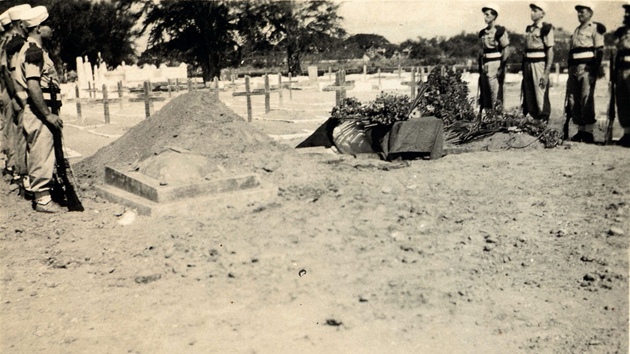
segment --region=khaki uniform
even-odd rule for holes
[[[59,80],[54,65],[47,52],[29,37],[18,55],[16,75],[16,88],[18,97],[26,104],[23,117],[24,129],[26,133],[28,148],[26,157],[28,166],[28,172],[32,191],[36,197],[48,193],[53,183],[53,175],[55,167],[54,140],[52,132],[44,123],[44,119],[30,101],[27,92],[27,79],[32,78],[39,79],[45,101],[50,104],[50,83],[59,88]]]
[[[23,175],[27,175],[28,171],[26,161],[26,147],[27,147],[25,135],[23,129],[22,119],[23,111],[16,102],[9,94],[10,102],[5,113],[8,121],[7,131],[9,148],[8,151],[7,166],[15,168],[15,174]],[[7,84],[15,86],[15,69],[17,61],[17,54],[25,42],[25,38],[19,35],[15,35],[8,40],[5,50],[10,77],[6,78]]]
[[[617,67],[615,80],[616,90],[616,100],[619,123],[625,129],[630,129],[630,27],[624,26],[618,29],[615,33],[615,37],[618,51],[616,65]]]
[[[526,28],[526,36],[525,55],[523,59],[523,96],[524,100],[523,105],[524,115],[528,114],[536,119],[544,120],[548,120],[551,112],[549,96],[549,81],[544,88],[540,86],[540,80],[544,77],[547,58],[546,54],[548,49],[554,46],[554,36],[552,24],[540,23],[531,25]]]
[[[479,38],[481,39],[483,52],[483,71],[480,77],[481,104],[484,109],[493,109],[498,100],[503,102],[503,81],[504,77],[499,77],[499,70],[501,67],[501,60],[502,56],[501,51],[509,45],[509,40],[506,29],[500,26],[496,26],[492,28],[486,28],[480,31]]]
[[[8,136],[9,119],[13,114],[11,101],[7,91],[5,79],[1,72],[8,68],[5,49],[8,38],[7,36],[0,41],[0,120],[0,153],[2,153],[8,157],[9,151],[9,134]],[[8,165],[4,167],[8,167]]]
[[[569,76],[567,84],[568,106],[574,124],[581,126],[591,125],[596,123],[594,102],[594,94],[595,84],[599,67],[596,62],[596,50],[601,49],[604,45],[603,26],[594,22],[589,22],[576,28],[570,40],[569,67]]]

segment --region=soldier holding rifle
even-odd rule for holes
[[[8,147],[6,151],[7,155],[7,172],[12,174],[12,185],[18,187],[23,192],[25,188],[28,188],[27,167],[25,159],[27,146],[22,123],[23,108],[16,96],[15,82],[16,66],[16,56],[26,41],[26,31],[22,24],[22,15],[32,8],[27,3],[10,8],[6,13],[11,21],[7,25],[10,29],[7,39],[1,48],[0,61],[0,72],[8,97],[6,108],[4,113],[8,123],[7,127],[7,139]]]
[[[617,47],[617,57],[615,63],[615,69],[614,74],[611,78],[615,91],[616,106],[620,124],[624,130],[624,134],[618,142],[618,144],[624,147],[630,147],[630,2],[622,5],[625,10],[624,25],[616,30],[614,34]]]
[[[554,57],[553,47],[555,43],[554,38],[553,26],[549,23],[542,22],[542,20],[546,13],[546,7],[544,3],[540,2],[530,4],[532,24],[526,27],[526,43],[525,52],[523,60],[523,109],[524,115],[529,114],[532,118],[543,121],[548,121],[551,112],[549,96],[549,76]]]
[[[570,43],[569,62],[569,77],[567,83],[567,109],[574,124],[578,126],[578,132],[570,139],[575,142],[594,143],[593,131],[596,120],[595,116],[594,97],[595,84],[603,56],[605,26],[592,20],[594,6],[589,3],[583,3],[575,6],[580,24],[573,33]]]
[[[482,43],[483,54],[480,58],[480,93],[481,91],[480,103],[482,109],[493,109],[499,101],[503,102],[503,83],[505,76],[505,71],[507,56],[508,54],[506,49],[509,44],[509,40],[506,28],[495,24],[499,11],[497,5],[486,5],[482,10],[487,27],[483,29],[478,33]]]
[[[51,100],[52,89],[58,94],[59,80],[54,65],[43,45],[44,41],[51,39],[52,31],[49,26],[42,24],[48,17],[47,9],[43,6],[37,6],[28,11],[23,17],[22,21],[28,32],[28,38],[18,55],[16,74],[16,86],[17,96],[25,107],[23,119],[28,146],[27,155],[27,163],[32,192],[34,193],[33,207],[37,212],[54,213],[66,210],[52,200],[51,191],[55,166],[54,135],[59,133],[63,126],[62,120],[52,112],[51,107],[55,107],[57,103]]]

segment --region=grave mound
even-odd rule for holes
[[[295,154],[290,148],[276,143],[266,134],[253,127],[221,102],[203,92],[191,92],[175,98],[152,116],[130,129],[122,136],[111,144],[102,148],[93,155],[76,164],[75,169],[81,180],[90,184],[103,180],[105,165],[124,171],[138,169],[142,162],[151,156],[159,154],[169,148],[176,148],[206,157],[211,161],[213,166],[220,166],[233,173],[253,172],[262,167],[266,160],[277,159],[278,155]],[[177,159],[179,154],[167,155]]]

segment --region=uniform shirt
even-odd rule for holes
[[[603,35],[598,32],[597,26],[598,25],[590,21],[582,26],[578,26],[574,32],[571,38],[570,45],[571,43],[571,49],[580,48],[600,48],[604,46],[604,39]]]
[[[543,23],[539,23],[537,24],[533,24],[527,27],[526,32],[526,49],[545,49],[554,46],[555,42],[554,37],[554,32],[552,28],[547,35],[543,37],[541,32],[542,32]]]
[[[23,46],[26,40],[24,37],[18,34],[14,34],[7,42],[5,50],[6,52],[7,60],[9,68],[12,72],[16,67],[16,55],[20,50]]]
[[[7,65],[7,58],[5,49],[8,42],[10,38],[7,36],[6,36],[1,39],[0,40],[0,66]]]
[[[483,49],[487,51],[494,50],[500,51],[509,45],[509,40],[506,29],[497,42],[496,38],[497,27],[492,28],[485,28],[481,33],[480,37],[482,41],[482,45]]]
[[[17,56],[16,83],[18,87],[18,91],[23,91],[19,94],[23,99],[27,98],[23,95],[27,92],[27,79],[38,79],[46,100],[50,100],[50,94],[45,94],[48,89],[51,82],[58,88],[59,82],[56,70],[53,62],[50,58],[48,52],[43,49],[40,45],[30,38],[28,38]]]
[[[0,41],[0,89],[5,91],[6,87],[6,81],[9,77],[5,77],[3,73],[4,73],[5,67],[8,72],[8,65],[7,61],[6,50],[5,52],[6,45],[10,38],[9,36],[4,36]]]
[[[619,50],[630,50],[630,27],[628,26],[622,26],[616,30],[614,34],[617,41],[617,46]]]

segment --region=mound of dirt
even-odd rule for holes
[[[484,138],[464,144],[451,146],[451,145],[445,146],[448,148],[454,147],[468,152],[485,151],[516,150],[531,150],[544,149],[545,147],[543,143],[536,137],[525,133],[506,133],[500,132]]]
[[[150,156],[159,153],[169,146],[187,150],[208,157],[217,164],[229,169],[247,168],[248,164],[252,164],[254,159],[251,153],[274,152],[282,151],[286,153],[288,149],[275,143],[272,139],[249,124],[222,103],[202,92],[192,92],[177,97],[155,114],[132,128],[128,132],[111,144],[101,149],[92,156],[78,163],[77,168],[78,172],[88,177],[101,177],[106,166],[123,169],[133,166]]]
[[[77,163],[74,169],[85,191],[90,191],[93,185],[102,183],[105,165],[124,171],[137,169],[142,161],[171,147],[202,155],[210,159],[212,163],[218,165],[233,173],[258,173],[264,179],[285,190],[301,190],[304,185],[326,185],[326,176],[305,172],[314,170],[308,167],[318,162],[308,159],[304,159],[290,146],[277,143],[266,134],[247,122],[224,104],[206,93],[200,92],[192,92],[177,97],[152,116],[133,127],[113,143],[102,148],[93,155]]]

